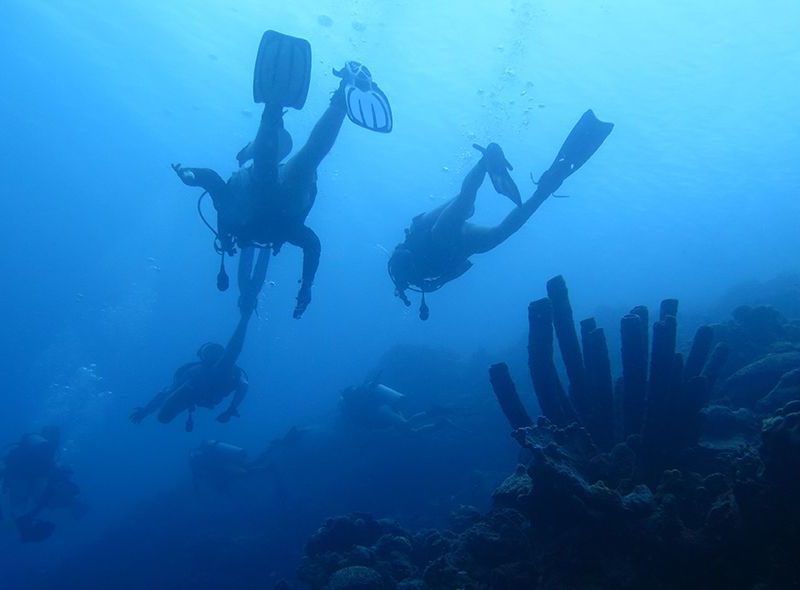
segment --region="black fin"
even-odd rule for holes
[[[561,182],[586,163],[602,144],[614,128],[614,124],[598,120],[593,111],[589,109],[582,116],[568,135],[550,169],[557,169]]]
[[[293,37],[270,30],[263,34],[259,48],[255,65],[253,87],[254,102],[267,103],[284,107],[290,107],[300,110],[304,105],[307,97],[310,80],[311,64],[311,47],[307,40]]]

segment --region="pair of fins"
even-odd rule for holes
[[[310,82],[311,68],[311,47],[307,40],[269,30],[263,34],[256,59],[253,82],[253,95],[255,103],[269,103],[285,108],[302,109],[306,101]],[[344,80],[344,96],[349,119],[357,125],[376,132],[389,133],[393,126],[392,111],[387,97],[374,82],[368,68],[357,62],[349,61],[341,71],[334,70],[334,74]]]
[[[600,121],[590,108],[581,117],[571,131],[562,145],[552,165],[545,174],[552,186],[559,186],[567,178],[585,164],[603,143],[614,128],[614,123]],[[485,148],[473,143],[474,148],[480,151],[487,160],[487,170],[496,192],[507,197],[518,206],[522,205],[520,192],[509,172],[513,167],[506,159],[499,145],[492,143]]]

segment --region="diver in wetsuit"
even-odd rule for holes
[[[340,394],[338,409],[340,418],[350,427],[364,430],[406,427],[407,421],[400,407],[406,395],[375,381],[368,381],[358,387],[346,387]]]
[[[357,124],[369,129],[384,132],[391,131],[391,111],[385,96],[372,81],[370,72],[357,62],[347,62],[341,70],[333,72],[342,80],[330,99],[328,107],[313,129],[305,145],[282,165],[282,160],[291,152],[292,140],[283,123],[283,107],[301,108],[305,100],[310,72],[310,49],[307,42],[269,31],[264,38],[271,36],[272,43],[262,41],[256,68],[255,84],[264,107],[256,139],[238,153],[237,159],[241,167],[226,183],[214,170],[198,168],[185,168],[176,163],[173,168],[184,184],[202,188],[210,194],[218,213],[217,248],[221,256],[234,253],[234,243],[241,249],[238,271],[240,285],[243,279],[251,284],[266,274],[270,254],[277,254],[285,242],[303,249],[303,269],[293,317],[299,320],[311,301],[311,289],[319,263],[321,244],[316,234],[305,222],[317,196],[317,168],[333,147],[346,115]],[[268,81],[259,81],[260,61],[270,62]],[[299,57],[286,63],[286,57],[293,54]],[[218,286],[222,288],[228,283],[218,278]],[[260,248],[254,264],[254,248]],[[381,113],[383,118],[375,119],[375,113]],[[365,118],[364,111],[373,116]]]
[[[342,86],[332,96],[329,106],[312,131],[307,143],[283,165],[278,164],[291,150],[291,137],[283,127],[282,108],[266,104],[256,139],[239,153],[241,165],[252,159],[252,165],[241,167],[226,184],[213,170],[173,166],[180,179],[188,186],[200,186],[211,195],[218,213],[218,233],[222,249],[231,254],[235,242],[241,250],[238,271],[239,281],[255,282],[259,279],[263,283],[271,254],[277,254],[285,242],[301,248],[303,252],[303,265],[301,283],[293,316],[299,319],[311,301],[311,289],[318,266],[321,250],[320,241],[316,234],[305,222],[317,195],[317,168],[333,146],[346,114]],[[259,253],[253,267],[256,248]]]
[[[38,433],[27,434],[11,447],[0,466],[0,493],[3,497],[7,512],[0,511],[0,518],[12,518],[22,542],[40,542],[49,537],[55,529],[55,525],[40,518],[41,512],[58,509],[67,509],[79,518],[87,509],[78,499],[80,490],[72,480],[72,472],[70,468],[58,464],[56,460],[60,443],[60,431],[54,427],[45,427]]]
[[[227,346],[223,348],[220,344],[208,342],[199,348],[197,355],[200,360],[183,365],[175,372],[172,384],[158,393],[153,399],[144,406],[135,408],[129,419],[136,424],[141,422],[149,415],[157,411],[160,423],[169,423],[180,413],[187,411],[186,431],[191,431],[193,427],[193,412],[197,406],[213,409],[228,396],[234,394],[227,409],[217,416],[217,422],[226,423],[233,417],[239,416],[238,409],[246,395],[248,388],[247,373],[235,363],[242,350],[249,320],[254,310],[255,300],[254,289],[251,287],[243,292],[243,299],[248,302],[243,308],[239,322]]]
[[[404,242],[395,247],[388,264],[388,270],[395,287],[395,294],[407,305],[411,305],[404,291],[410,289],[423,293],[419,318],[426,320],[429,312],[423,295],[437,290],[447,283],[463,275],[473,265],[469,259],[472,255],[487,252],[498,246],[520,229],[546,199],[558,189],[563,181],[589,159],[609,134],[614,124],[599,122],[591,111],[586,112],[570,134],[552,166],[542,175],[532,196],[524,202],[520,200],[519,191],[507,171],[511,168],[499,145],[493,143],[485,148],[476,146],[484,155],[466,176],[458,195],[438,208],[413,218]],[[488,173],[497,192],[508,196],[517,206],[498,225],[483,227],[467,222],[473,215],[477,192]]]
[[[349,429],[368,431],[396,430],[414,433],[437,431],[444,427],[450,427],[461,431],[449,418],[451,411],[442,406],[434,405],[430,409],[407,416],[401,407],[407,399],[405,395],[374,380],[369,380],[359,386],[345,388],[340,394],[338,409],[338,416]]]
[[[234,483],[250,475],[251,470],[246,451],[242,448],[216,440],[207,440],[190,453],[190,466],[194,485],[197,490],[202,482],[216,490],[222,492],[229,490]]]

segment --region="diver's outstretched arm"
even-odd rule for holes
[[[531,197],[520,206],[511,211],[498,225],[491,227],[468,225],[464,228],[463,241],[466,250],[464,254],[468,256],[475,254],[488,252],[506,240],[523,226],[550,194],[548,186],[538,188]]]
[[[217,417],[217,421],[224,423],[228,422],[232,416],[239,416],[238,408],[244,399],[247,393],[249,387],[249,383],[245,372],[241,371],[239,382],[234,393],[234,396],[226,410]]]
[[[228,371],[232,370],[242,350],[249,321],[253,313],[254,307],[249,309],[243,309],[238,323],[225,349],[223,356],[218,362],[216,368],[220,371]]]
[[[319,239],[315,232],[307,226],[304,225],[293,233],[288,240],[289,243],[299,247],[303,250],[303,264],[301,284],[297,297],[297,303],[293,315],[294,319],[299,319],[307,308],[311,300],[311,287],[318,269],[321,252],[321,244]]]
[[[310,182],[319,165],[331,150],[337,138],[347,112],[344,94],[344,88],[342,84],[333,94],[328,107],[314,127],[308,139],[302,148],[286,163],[285,176],[284,182],[292,184],[297,183]]]
[[[196,168],[184,167],[179,164],[172,164],[173,169],[184,184],[191,187],[198,187],[208,192],[211,196],[216,207],[218,204],[219,200],[224,198],[227,186],[224,180],[213,170],[206,168]]]

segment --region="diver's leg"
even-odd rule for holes
[[[255,249],[253,245],[240,246],[237,280],[240,294],[248,290],[253,270],[253,261],[255,253]]]
[[[259,127],[254,141],[241,151],[237,157],[241,165],[248,159],[252,157],[253,161],[254,180],[264,187],[274,186],[277,182],[278,176],[278,166],[280,158],[280,142],[282,133],[288,135],[284,128],[283,119],[283,112],[280,106],[265,104]],[[290,138],[286,137],[285,141],[290,142]]]
[[[165,402],[158,413],[157,418],[159,422],[165,424],[170,422],[179,414],[184,411],[189,410],[192,405],[191,400],[193,391],[186,383],[173,392]]]
[[[337,138],[347,112],[344,96],[344,86],[340,85],[331,98],[329,106],[314,127],[306,143],[286,164],[284,181],[291,184],[308,182],[312,182],[318,166],[331,150]]]
[[[259,294],[265,282],[267,272],[271,255],[271,252],[269,248],[260,248],[258,254],[251,278],[250,287],[256,296]]]
[[[454,197],[434,209],[419,215],[412,219],[412,223],[414,227],[427,231],[431,231],[440,216],[458,197]]]
[[[265,281],[271,252],[268,248],[260,248],[254,265],[253,262],[255,248],[252,245],[241,249],[238,274],[239,296],[239,307],[243,310],[251,310],[255,308],[255,303]]]
[[[474,213],[474,205],[478,190],[483,182],[487,171],[485,162],[483,158],[476,163],[463,180],[461,190],[458,195],[441,210],[432,229],[432,234],[435,240],[451,240],[456,232],[460,232],[463,225]]]
[[[512,210],[498,225],[491,227],[484,227],[468,224],[463,227],[462,234],[462,243],[467,256],[474,254],[488,252],[503,242],[521,228],[547,198],[548,194],[538,191],[522,205]]]

